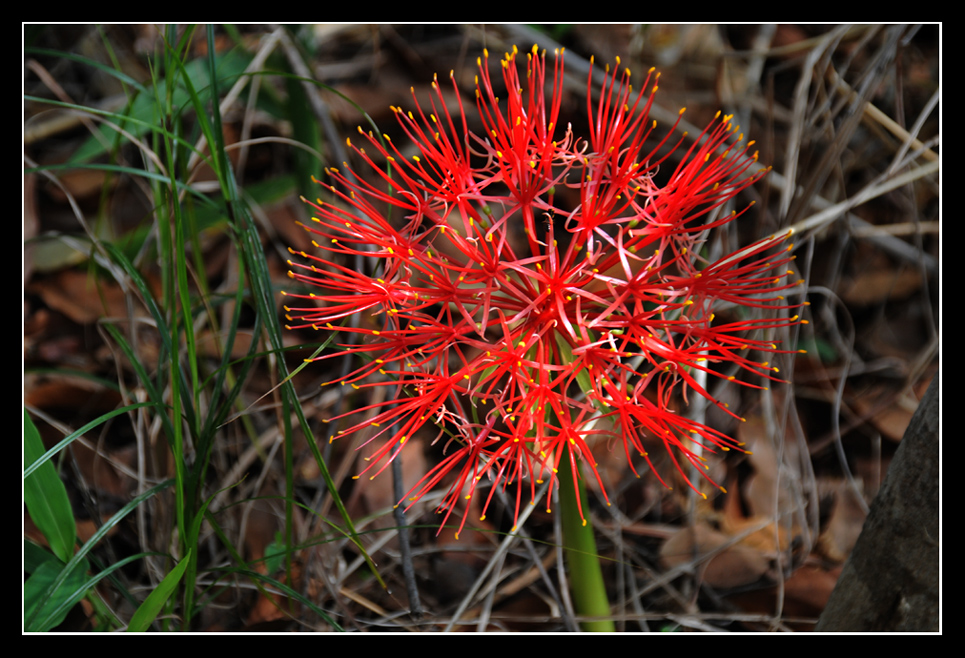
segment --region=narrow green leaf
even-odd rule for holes
[[[40,468],[68,445],[81,436],[115,416],[146,406],[158,406],[163,409],[164,405],[155,405],[152,401],[134,404],[116,409],[101,416],[68,435],[51,449],[36,459],[24,469],[23,475],[24,481]]]
[[[187,555],[171,570],[135,612],[128,625],[127,632],[145,632],[157,617],[164,605],[175,590],[182,577],[192,555],[191,549]]]
[[[119,81],[136,89],[141,92],[147,92],[147,89],[136,80],[123,72],[105,64],[79,54],[69,52],[37,47],[28,47],[24,49],[24,55],[40,55],[73,61],[93,68],[109,76],[113,76]]]
[[[24,500],[31,518],[46,538],[54,554],[65,563],[73,556],[76,534],[76,527],[66,489],[52,463],[45,462],[24,480]],[[24,428],[23,439],[24,467],[27,468],[43,458],[45,452],[39,432],[24,408]]]
[[[554,332],[555,337],[560,354],[562,364],[567,365],[573,363],[573,355],[570,347],[566,340],[560,332]],[[583,393],[588,396],[593,392],[592,380],[589,374],[585,368],[582,368],[577,371],[576,376],[577,381]]]

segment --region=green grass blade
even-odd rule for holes
[[[233,560],[243,567],[227,569],[222,574],[226,576],[234,574],[245,576],[255,581],[260,581],[268,584],[303,604],[338,631],[345,631],[331,616],[300,593],[287,585],[278,581],[271,577],[260,573],[248,567],[242,557],[232,545],[230,541],[212,514],[208,513],[206,517],[214,531],[231,555]]]
[[[135,612],[130,621],[127,628],[127,632],[145,632],[157,617],[161,610],[176,588],[181,579],[193,553],[189,550],[188,554],[171,570]]]
[[[236,572],[254,580],[259,580],[270,585],[271,587],[276,588],[288,596],[294,599],[311,610],[335,629],[340,632],[344,632],[344,629],[328,614],[309,599],[286,584],[279,581],[269,576],[264,575],[252,570],[241,570]]]
[[[52,448],[44,453],[24,469],[23,475],[24,481],[32,474],[72,442],[89,431],[116,416],[140,408],[150,406],[165,407],[152,402],[144,402],[118,408],[101,416],[73,432],[59,442]]]
[[[203,154],[194,149],[192,143],[177,135],[168,131],[164,127],[152,118],[146,119],[138,119],[125,114],[67,102],[29,95],[23,95],[24,102],[29,102],[48,105],[52,107],[72,110],[88,116],[105,124],[106,127],[116,130],[121,129],[121,124],[130,124],[139,128],[139,133],[156,133],[177,143],[182,147],[191,149],[198,157],[202,157]],[[93,164],[81,161],[74,161],[63,166],[70,167]],[[106,120],[111,119],[117,123],[112,123]]]
[[[34,173],[42,171],[63,171],[83,169],[107,171],[136,177],[140,177],[157,182],[172,184],[178,189],[189,193],[206,205],[211,205],[210,199],[189,185],[178,181],[173,181],[169,177],[162,174],[127,166],[104,163],[84,163],[82,164],[53,164],[24,169],[24,174]]]
[[[110,242],[104,242],[103,246],[113,261],[121,267],[134,284],[140,294],[141,300],[156,323],[157,332],[162,346],[158,360],[159,364],[169,360],[172,365],[171,377],[173,385],[175,378],[181,378],[182,374],[176,357],[179,351],[173,348],[174,343],[172,339],[177,334],[172,329],[154,298],[152,291],[140,273],[121,250]],[[187,399],[187,407],[184,411],[186,420],[190,426],[194,426],[194,409]],[[179,390],[189,395],[190,390],[186,381],[179,381]],[[174,436],[180,426],[180,423],[170,423],[169,428],[173,432],[168,434],[169,438]],[[137,359],[130,353],[131,363],[136,363]],[[180,410],[174,416],[180,416]],[[159,389],[164,390],[162,385]]]
[[[103,246],[113,261],[122,268],[134,284],[140,294],[141,300],[154,320],[159,337],[162,342],[163,349],[161,359],[172,352],[172,344],[170,338],[170,331],[166,320],[155,300],[152,292],[147,283],[125,254],[110,242],[104,242]]]
[[[73,53],[44,48],[34,47],[28,47],[24,49],[24,55],[33,56],[41,55],[73,61],[89,66],[117,79],[121,82],[131,86],[141,92],[147,92],[147,89],[136,80],[119,70],[98,61]]]

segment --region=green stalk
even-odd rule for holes
[[[589,517],[589,506],[583,479],[579,472],[579,458],[574,461],[577,477],[575,483],[573,471],[565,459],[560,461],[558,472],[560,511],[562,518],[563,547],[567,564],[571,592],[577,613],[582,616],[603,618],[596,621],[581,621],[581,628],[588,632],[615,632],[615,625],[610,617],[611,613],[593,530]],[[555,334],[561,364],[568,364],[573,362],[572,350],[562,333]],[[584,393],[589,394],[592,390],[590,376],[584,369],[576,373],[576,380]],[[581,509],[586,511],[581,517]]]
[[[569,466],[561,461],[558,474],[560,510],[562,517],[563,544],[571,592],[577,614],[581,616],[604,618],[599,620],[581,622],[581,628],[587,632],[615,632],[614,622],[608,618],[611,614],[592,525],[589,521],[588,501],[583,478],[579,477],[574,485],[573,474]],[[586,522],[581,516],[580,507],[585,510]],[[578,507],[576,488],[579,492],[580,502]]]

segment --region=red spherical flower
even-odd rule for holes
[[[780,293],[800,283],[786,278],[790,251],[771,238],[711,262],[701,254],[708,231],[734,220],[744,211],[717,216],[722,206],[765,174],[729,116],[717,117],[684,153],[664,184],[654,178],[685,137],[668,146],[677,125],[652,149],[646,147],[657,124],[648,117],[658,76],[648,73],[642,88],[650,94],[632,94],[629,70],[609,72],[596,101],[588,85],[589,139],[581,140],[558,124],[563,89],[563,54],[556,53],[550,81],[545,56],[534,47],[520,73],[516,48],[500,61],[508,98],[496,98],[486,55],[480,59],[475,97],[483,131],[473,134],[454,80],[458,110],[453,117],[437,80],[429,108],[393,109],[412,145],[401,149],[388,137],[362,132],[365,148],[348,143],[375,176],[370,183],[329,168],[331,201],[311,201],[315,253],[293,252],[290,277],[320,291],[287,294],[288,327],[333,331],[345,337],[340,345],[366,362],[337,383],[357,388],[390,387],[386,400],[339,416],[365,412],[372,417],[339,431],[333,439],[368,429],[379,445],[363,474],[374,478],[400,453],[409,438],[429,427],[446,446],[445,457],[408,492],[410,504],[440,486],[449,486],[440,505],[445,522],[460,501],[484,495],[483,515],[496,490],[515,483],[515,517],[524,498],[535,504],[538,482],[554,483],[560,467],[574,470],[580,462],[600,481],[592,451],[608,447],[598,437],[608,435],[622,443],[631,469],[640,454],[661,481],[644,445],[663,444],[687,484],[686,463],[704,466],[702,453],[741,447],[728,436],[673,411],[675,398],[693,391],[718,405],[694,375],[698,371],[735,380],[719,365],[729,363],[770,380],[777,371],[758,355],[781,351],[775,343],[747,336],[801,322]],[[721,303],[766,310],[755,317],[725,322],[714,317]],[[366,262],[361,272],[349,267],[346,256]],[[488,493],[476,491],[485,478],[493,483]],[[350,327],[345,321],[355,314],[362,317]]]

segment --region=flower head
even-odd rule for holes
[[[761,354],[781,351],[776,344],[752,335],[800,322],[797,316],[770,317],[793,307],[779,293],[800,283],[786,278],[790,247],[779,248],[784,238],[766,240],[711,262],[701,250],[709,230],[735,220],[744,211],[721,214],[722,206],[765,174],[729,116],[720,116],[694,141],[662,185],[654,179],[673,151],[682,149],[684,135],[672,143],[676,123],[654,149],[645,148],[657,125],[648,116],[659,76],[649,72],[642,87],[650,94],[632,94],[630,70],[613,68],[596,100],[588,87],[589,138],[583,141],[559,124],[564,56],[557,52],[551,71],[535,46],[521,69],[516,48],[500,61],[508,98],[496,98],[486,55],[480,59],[475,96],[483,131],[472,133],[452,74],[458,113],[450,114],[440,83],[434,79],[430,107],[392,108],[412,146],[402,149],[390,138],[360,131],[365,147],[346,142],[375,176],[373,183],[328,168],[332,201],[311,201],[315,253],[293,252],[290,277],[321,291],[286,294],[288,326],[338,332],[342,347],[366,360],[357,370],[333,382],[358,388],[389,387],[385,400],[343,415],[365,412],[369,418],[339,431],[333,439],[369,429],[378,447],[361,475],[375,477],[400,453],[409,438],[428,429],[447,446],[445,456],[407,495],[410,504],[443,483],[449,486],[440,506],[445,522],[460,500],[482,495],[483,517],[497,488],[515,484],[515,516],[525,498],[535,504],[537,485],[582,462],[599,481],[592,450],[621,442],[631,468],[640,454],[659,478],[645,445],[663,444],[687,484],[697,490],[684,470],[688,463],[705,469],[703,452],[741,448],[732,438],[674,411],[674,399],[693,390],[724,409],[699,382],[695,372],[735,380],[720,364],[729,364],[767,379],[776,379],[776,370]],[[767,310],[761,317],[723,321],[714,315],[720,303]],[[349,267],[345,256],[365,261],[363,272]],[[494,483],[488,493],[476,488],[484,478]],[[353,314],[361,317],[353,326],[344,322]]]

